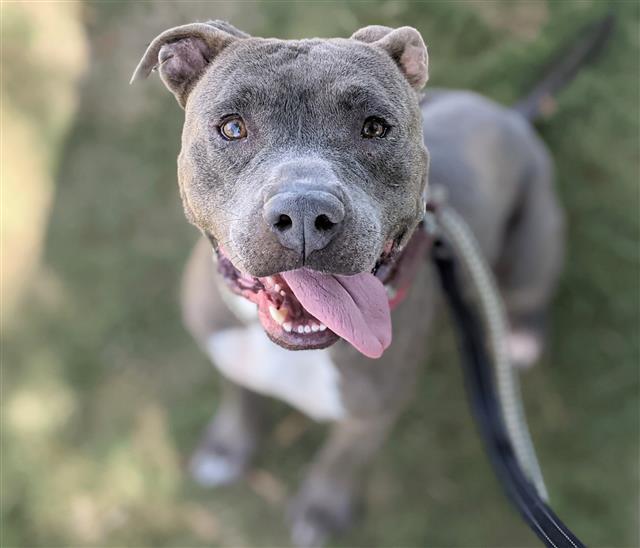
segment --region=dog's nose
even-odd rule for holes
[[[280,242],[284,247],[297,251],[306,258],[313,252],[325,248],[339,231],[345,215],[344,205],[338,197],[327,191],[309,190],[304,192],[286,191],[275,194],[264,204],[263,215],[265,220]]]

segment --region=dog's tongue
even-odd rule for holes
[[[378,359],[391,342],[391,320],[388,299],[384,286],[373,274],[365,273],[349,276],[325,274],[305,268],[281,273],[283,277],[303,307],[335,333],[349,342],[367,357]]]

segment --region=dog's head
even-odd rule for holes
[[[222,271],[239,293],[258,304],[262,323],[270,337],[281,345],[294,349],[326,347],[337,339],[336,332],[373,355],[382,353],[365,341],[372,334],[360,332],[369,327],[382,348],[389,343],[381,333],[387,326],[353,326],[359,313],[368,325],[386,321],[380,302],[382,285],[371,281],[379,264],[393,256],[408,240],[423,215],[429,157],[423,143],[418,93],[427,80],[427,51],[421,36],[414,28],[365,27],[348,39],[317,39],[289,41],[251,37],[222,21],[186,25],[165,31],[151,43],[131,80],[147,76],[155,67],[186,113],[179,160],[179,185],[186,215],[214,243]],[[355,308],[330,312],[345,299],[356,303]]]

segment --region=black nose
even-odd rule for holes
[[[342,201],[334,195],[324,191],[310,190],[305,192],[295,191],[280,192],[271,197],[264,205],[263,214],[265,220],[280,242],[284,247],[297,251],[306,258],[313,252],[325,248],[339,231],[345,216],[345,210]]]

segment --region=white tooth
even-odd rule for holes
[[[292,330],[292,325],[290,322],[286,322],[282,324],[283,329],[287,332],[291,332]]]
[[[304,332],[306,333],[310,333],[311,331],[311,327],[309,325],[305,325],[304,328]]]
[[[283,323],[287,316],[287,309],[283,308],[279,310],[270,304],[269,309],[270,314],[274,321],[280,325]]]
[[[327,328],[327,326],[321,323],[319,327],[320,332],[321,331],[325,331]]]
[[[311,330],[314,332],[318,332],[320,328],[318,324],[313,323],[312,325],[311,323]]]
[[[301,334],[304,333],[304,327],[301,325],[297,327],[298,334],[299,333]]]
[[[282,323],[278,321],[279,317],[279,313],[277,309],[273,306],[272,307],[270,304],[269,309],[270,314],[274,321],[278,322],[276,323]]]
[[[274,285],[274,289],[276,292],[280,292],[281,288],[280,284],[275,283],[277,284]]]
[[[282,290],[279,292],[281,296],[286,296],[286,294],[284,290]]]

